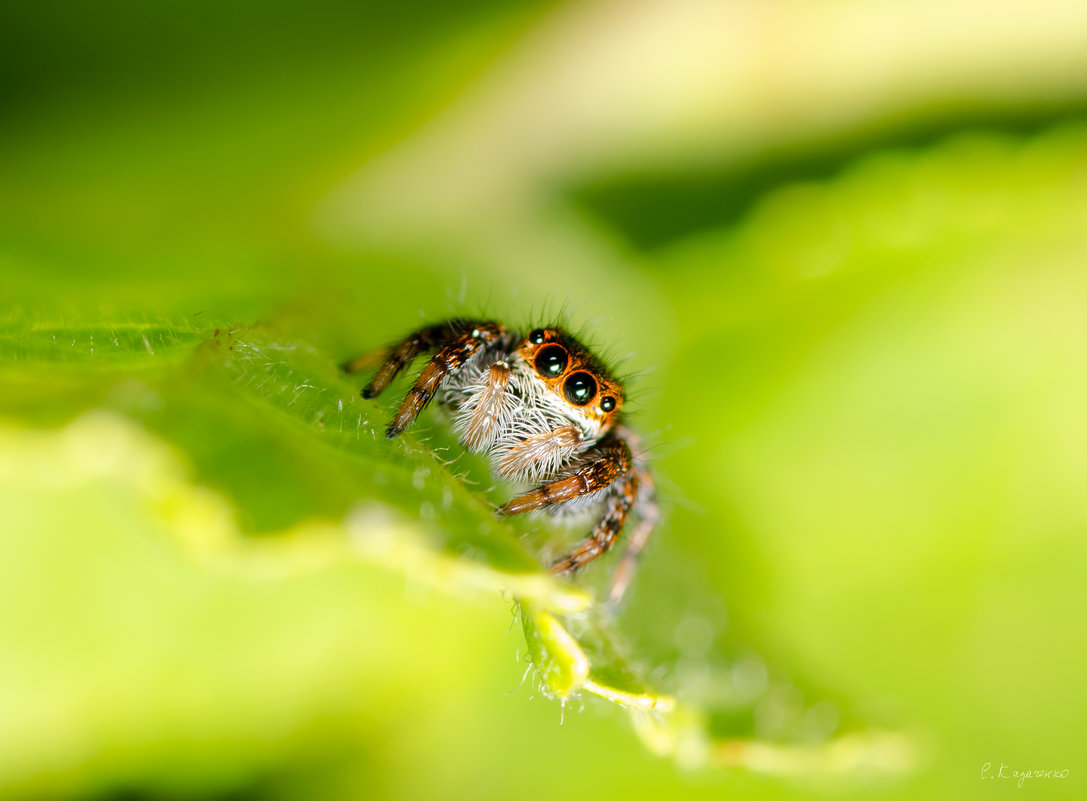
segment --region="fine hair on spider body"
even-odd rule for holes
[[[387,427],[386,436],[391,439],[402,433],[434,398],[452,414],[454,433],[468,452],[486,455],[495,477],[521,485],[527,489],[498,509],[499,515],[508,516],[537,511],[560,517],[579,512],[594,514],[596,522],[586,538],[570,552],[551,564],[553,574],[573,574],[613,548],[630,517],[638,518],[614,573],[608,600],[618,603],[629,585],[638,556],[643,551],[658,517],[654,488],[640,439],[626,424],[623,416],[624,388],[601,361],[561,327],[540,327],[524,333],[490,320],[453,319],[416,330],[384,351],[376,373],[361,394],[366,399],[378,397],[396,376],[422,354],[432,354]],[[372,361],[364,356],[344,364],[345,371],[355,372]]]

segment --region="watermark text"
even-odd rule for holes
[[[1001,761],[997,768],[990,762],[986,762],[981,766],[980,778],[984,780],[993,779],[998,779],[1014,781],[1020,789],[1029,780],[1058,780],[1067,778],[1070,772],[1068,768],[1056,769],[1052,768],[1034,769],[1027,770],[1014,768]]]

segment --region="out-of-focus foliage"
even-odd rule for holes
[[[1011,771],[1069,769],[1069,777],[1024,780],[1047,797],[1080,797],[1087,651],[1078,616],[1087,601],[1087,314],[1087,12],[1068,4],[896,3],[494,3],[163,5],[6,4],[0,19],[0,798],[706,797],[791,798],[814,788],[851,797],[968,798],[1002,790]],[[632,423],[647,434],[667,513],[626,604],[616,615],[595,604],[613,558],[571,583],[550,579],[539,562],[574,536],[533,520],[497,521],[491,506],[509,495],[458,448],[435,412],[393,444],[379,435],[401,388],[369,403],[335,365],[436,317],[477,312],[525,325],[560,309],[630,375]]]

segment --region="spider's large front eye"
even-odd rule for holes
[[[565,349],[561,345],[551,344],[542,348],[536,356],[534,363],[537,371],[543,376],[560,376],[568,365],[568,355]]]
[[[567,401],[576,406],[583,406],[587,404],[595,397],[597,390],[597,383],[591,374],[582,371],[574,373],[565,380],[564,387],[564,394]]]

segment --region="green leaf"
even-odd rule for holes
[[[23,387],[12,409],[35,420],[41,412],[34,402],[54,393],[58,383],[70,383],[67,399],[86,398],[89,411],[53,435],[8,429],[6,476],[15,478],[21,465],[38,465],[21,476],[40,497],[29,496],[31,505],[61,504],[78,516],[80,507],[44,480],[42,464],[54,464],[62,487],[92,484],[132,498],[120,512],[128,527],[156,537],[166,533],[213,571],[273,581],[347,560],[363,560],[399,574],[417,585],[452,595],[507,594],[514,598],[530,663],[541,691],[564,701],[587,694],[629,710],[647,747],[689,762],[737,764],[759,769],[791,771],[822,764],[811,752],[802,757],[742,738],[715,743],[704,713],[654,688],[626,658],[610,610],[596,603],[591,594],[549,576],[509,522],[495,518],[491,505],[411,432],[390,443],[382,434],[387,410],[358,396],[357,387],[322,350],[268,326],[194,328],[164,323],[158,325],[64,328],[83,348],[55,345],[54,328],[37,325],[10,328],[7,373]],[[108,340],[113,349],[102,355],[92,343]]]
[[[123,795],[133,786],[169,796],[240,792],[372,794],[371,775],[417,781],[431,798],[462,770],[467,743],[488,742],[487,777],[523,786],[572,781],[552,764],[555,752],[496,742],[474,707],[508,689],[498,665],[525,658],[539,692],[569,707],[585,701],[628,717],[641,745],[690,769],[722,767],[778,775],[905,773],[920,762],[916,743],[934,730],[952,745],[943,759],[959,777],[985,737],[1029,750],[1076,725],[1081,642],[1066,636],[1082,603],[1082,461],[1084,242],[1084,127],[1072,124],[1037,135],[969,134],[870,154],[849,147],[817,181],[783,171],[720,204],[721,180],[694,209],[647,190],[636,215],[697,224],[668,226],[653,252],[629,250],[563,205],[550,179],[585,170],[578,147],[537,159],[513,182],[479,171],[499,201],[467,209],[447,230],[444,203],[417,203],[470,136],[451,125],[452,156],[438,145],[384,159],[388,146],[450,103],[488,57],[508,46],[531,9],[469,25],[434,49],[425,34],[413,46],[434,59],[414,68],[395,41],[354,61],[354,40],[316,66],[282,60],[278,45],[248,68],[285,79],[185,99],[146,78],[156,99],[148,117],[117,124],[134,105],[124,92],[52,115],[9,115],[0,198],[4,312],[0,333],[0,789],[20,798]],[[570,583],[549,576],[540,555],[578,535],[492,514],[502,496],[479,461],[465,457],[436,413],[390,444],[381,432],[403,386],[370,403],[335,365],[409,330],[419,307],[432,317],[485,304],[490,315],[517,323],[570,294],[595,339],[657,373],[630,382],[668,513],[624,609],[599,604],[608,559]],[[641,765],[626,742],[567,716],[561,741],[595,756],[575,779],[615,793],[640,780],[600,769],[607,754]],[[354,194],[331,191],[360,163],[377,174],[376,205],[393,189],[390,235]],[[1039,631],[1040,660],[1008,632]],[[499,775],[490,756],[504,745],[518,757]]]

